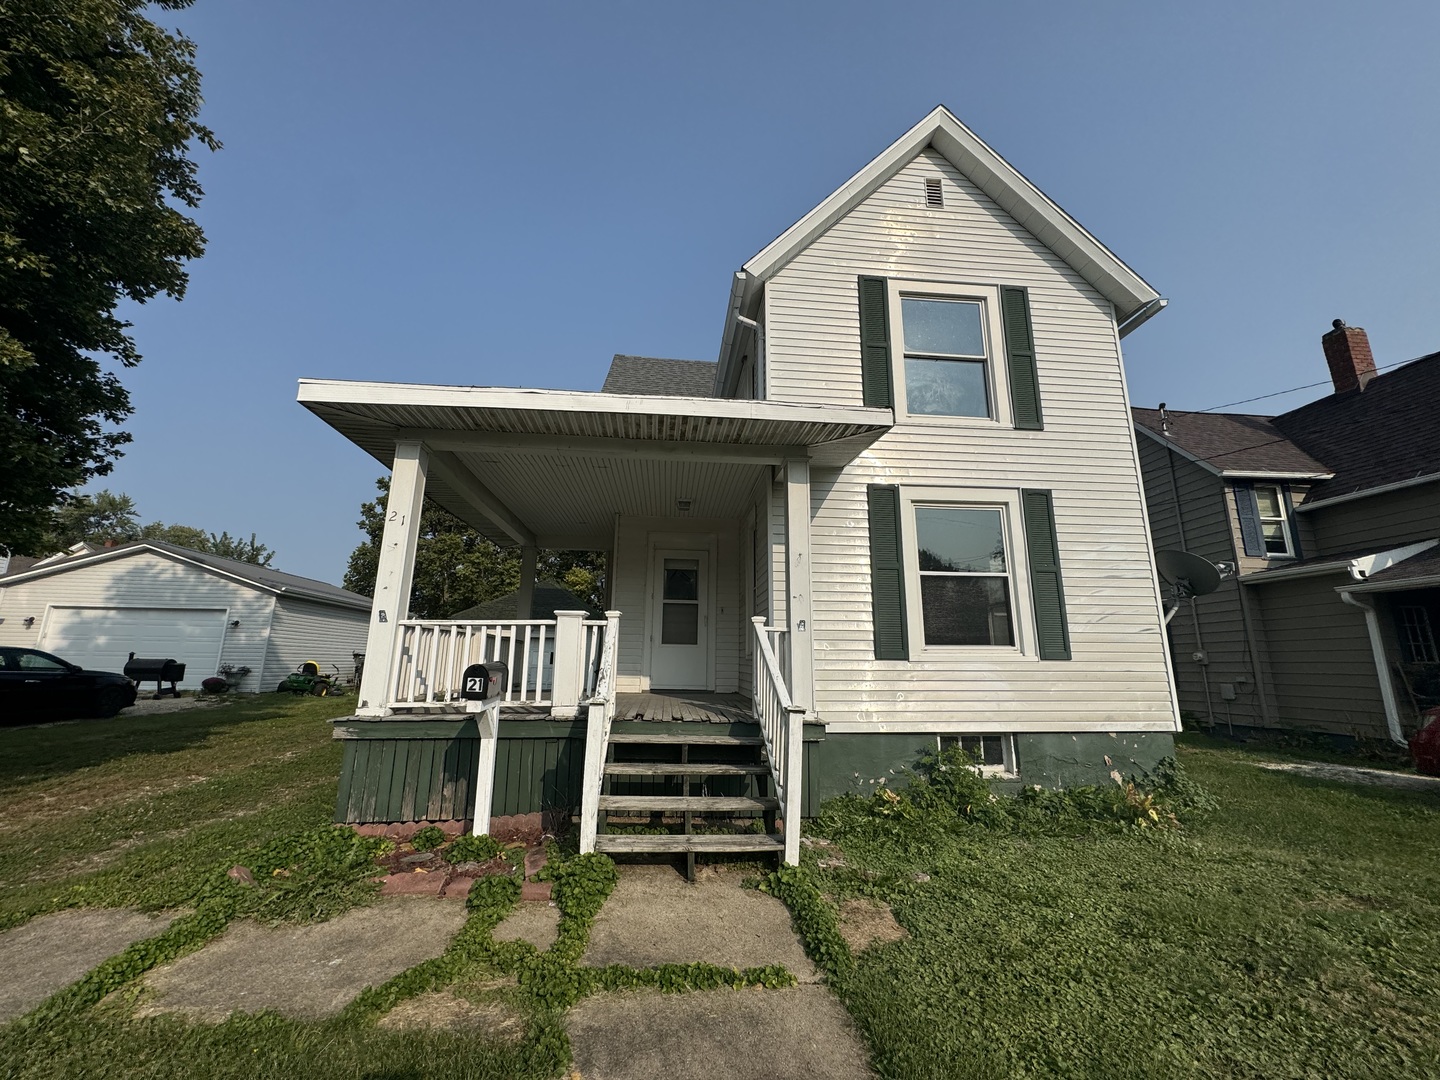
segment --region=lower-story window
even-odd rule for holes
[[[924,641],[927,646],[1011,646],[1015,644],[1004,510],[1000,507],[915,505],[915,511]]]
[[[939,750],[961,749],[978,760],[982,775],[1010,777],[1018,775],[1018,769],[1013,734],[965,734],[961,735],[938,735],[937,739]]]

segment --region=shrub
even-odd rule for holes
[[[438,826],[428,825],[417,831],[411,841],[413,848],[417,851],[423,852],[435,850],[445,843],[446,837],[443,831]]]

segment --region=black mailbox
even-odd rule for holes
[[[467,701],[492,702],[503,697],[508,683],[508,666],[504,663],[497,660],[484,663],[471,664],[463,671],[461,690],[461,698]]]

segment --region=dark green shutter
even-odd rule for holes
[[[1042,430],[1043,423],[1031,319],[1026,289],[1015,287],[1005,287],[1000,290],[1014,428],[1019,429]]]
[[[1244,554],[1251,557],[1265,557],[1266,550],[1253,483],[1247,482],[1237,482],[1234,486],[1234,495],[1241,534]]]
[[[899,488],[892,486],[872,485],[867,488],[871,566],[872,606],[875,658],[879,660],[908,660],[908,644],[901,537]]]
[[[1025,536],[1029,560],[1029,569],[1039,657],[1044,660],[1071,660],[1071,653],[1051,495],[1051,491],[1030,489],[1021,492]]]
[[[893,397],[888,320],[888,284],[885,278],[871,277],[860,277],[858,283],[863,405],[873,407],[893,407]]]

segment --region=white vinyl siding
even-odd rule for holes
[[[369,612],[283,596],[276,599],[264,671],[254,671],[241,682],[242,689],[273,690],[284,677],[308,660],[317,661],[323,674],[333,674],[336,668],[343,683],[353,676],[354,661],[353,654],[365,652],[369,618]]]
[[[857,405],[862,402],[856,277],[869,274],[914,281],[1024,286],[1029,294],[1046,430],[1021,432],[1000,424],[913,422],[904,419],[843,471],[812,466],[812,581],[816,651],[815,700],[821,720],[955,724],[987,732],[1058,730],[1173,730],[1175,713],[1112,307],[1093,288],[936,153],[927,149],[785,266],[766,286],[768,394],[771,400]],[[873,659],[866,484],[929,488],[953,486],[1051,490],[1073,655],[1069,662],[1011,662],[955,656],[881,662]],[[915,198],[926,175],[943,178],[945,211],[925,210]]]

